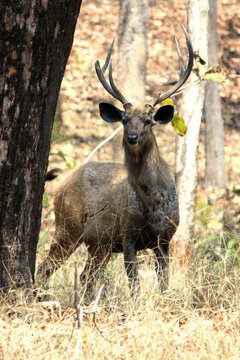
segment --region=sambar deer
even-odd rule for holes
[[[86,273],[89,277],[89,288],[94,282],[96,272],[106,264],[110,258],[112,253],[123,253],[125,266],[130,285],[133,291],[138,282],[137,251],[149,248],[153,250],[156,256],[156,270],[159,281],[162,273],[168,262],[169,243],[179,223],[178,201],[175,186],[168,167],[160,155],[152,127],[158,124],[166,124],[172,120],[174,113],[174,108],[170,105],[161,106],[154,114],[155,106],[175,93],[186,81],[190,75],[193,64],[193,50],[189,36],[183,26],[188,49],[188,66],[182,73],[178,82],[166,92],[157,96],[151,104],[135,107],[125,99],[116,86],[112,77],[112,65],[110,60],[113,44],[111,44],[104,66],[100,67],[99,61],[96,61],[96,72],[101,83],[108,93],[123,104],[123,111],[110,104],[102,101],[99,106],[101,118],[109,123],[121,122],[124,128],[123,143],[126,164],[109,162],[90,162],[78,168],[65,179],[56,192],[54,202],[56,228],[53,242],[47,257],[38,268],[36,280],[48,278],[76,249],[81,243],[85,243],[89,256],[81,276],[82,281],[86,279]],[[109,84],[105,78],[104,73],[109,65]],[[178,49],[178,53],[181,62],[181,54]]]

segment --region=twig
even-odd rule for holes
[[[93,322],[95,327],[100,334],[104,339],[105,340],[109,342],[109,343],[113,343],[113,342],[104,336],[102,331],[101,331],[97,325],[96,320],[96,313],[94,313],[93,316]]]
[[[76,312],[77,318],[77,327],[80,331],[81,327],[81,319],[82,321],[80,314],[80,308],[78,298],[77,283],[78,285],[78,275],[77,262],[75,261],[74,265],[75,269],[74,274],[74,304]]]
[[[123,125],[120,125],[114,132],[99,144],[96,146],[88,156],[83,163],[84,164],[86,164],[100,148],[114,137],[123,127]],[[52,211],[53,209],[53,207],[50,208],[50,209],[45,215],[42,219],[41,222],[42,223],[46,220]]]
[[[79,303],[78,298],[78,293],[77,289],[78,279],[77,262],[75,260],[74,267],[75,265],[74,278],[74,304],[76,312],[77,318],[77,331],[78,333],[76,347],[75,345],[74,359],[78,360],[77,359],[79,358],[79,354],[82,354],[82,350],[81,346],[82,340],[82,326],[83,310]]]
[[[93,156],[102,146],[113,138],[123,127],[123,125],[120,125],[114,132],[99,144],[98,144],[94,149],[88,156],[83,163],[84,164],[86,164]]]
[[[79,354],[83,355],[82,354],[82,331],[81,326],[83,315],[83,310],[81,306],[79,309],[79,313],[78,318],[79,316],[79,322],[78,327],[80,323],[80,328],[77,329],[78,334],[77,338],[77,342],[75,348],[74,356],[74,360],[80,359],[79,358]]]
[[[94,305],[92,310],[85,310],[84,308],[83,312],[87,314],[93,314],[93,322],[95,327],[103,338],[110,343],[112,343],[112,341],[108,339],[104,336],[102,331],[99,328],[96,323],[96,317],[97,305],[99,301],[104,285],[102,285],[99,290],[97,296],[95,300]]]
[[[97,310],[97,306],[103,289],[104,285],[101,286],[99,290],[93,306],[92,310],[84,309],[81,305],[80,307],[80,303],[78,295],[78,275],[77,262],[75,262],[74,267],[75,265],[74,278],[74,305],[76,312],[77,319],[76,323],[74,325],[73,330],[71,334],[70,341],[72,338],[75,325],[77,322],[77,340],[75,348],[74,356],[74,360],[75,360],[79,359],[79,355],[82,354],[82,326],[83,314],[93,314],[93,321],[95,326],[102,336],[103,336],[101,331],[99,329],[96,324],[95,318],[95,314]],[[104,337],[104,339],[109,340]]]
[[[93,309],[91,310],[84,309],[83,312],[86,314],[91,314],[96,312],[97,311],[97,307],[101,294],[101,293],[103,289],[104,285],[102,285],[99,290],[93,306]]]
[[[172,97],[189,91],[194,87],[198,85],[201,81],[202,80],[198,78],[198,79],[195,80],[184,86],[174,94],[173,93]]]
[[[43,223],[48,217],[53,210],[55,208],[52,206],[47,212],[41,220],[41,223]]]

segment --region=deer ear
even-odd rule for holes
[[[172,120],[174,115],[174,107],[171,105],[167,105],[160,107],[154,115],[154,120],[160,124],[166,124]]]
[[[122,118],[122,116],[124,112],[117,108],[113,105],[105,102],[101,102],[99,105],[99,108],[100,114],[103,119],[104,120],[109,123],[121,122]]]

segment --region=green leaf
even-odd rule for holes
[[[49,206],[49,201],[48,196],[44,194],[43,197],[42,204],[43,208],[48,208]]]
[[[52,153],[52,155],[57,155],[60,156],[65,162],[65,156],[62,151],[58,151],[57,153]]]
[[[221,69],[219,65],[218,64],[214,67],[208,68],[204,75],[204,79],[210,80],[214,81],[218,83],[224,83],[222,82],[226,81],[226,71],[222,70]]]
[[[168,98],[164,100],[163,99],[162,104],[166,105],[170,105],[174,106],[174,103],[172,99]]]
[[[74,169],[75,165],[75,163],[72,157],[68,156],[65,156],[65,162],[69,169],[72,170]]]
[[[187,131],[187,127],[186,126],[183,118],[176,114],[175,114],[171,122],[174,129],[180,136],[184,136],[185,135]]]
[[[218,232],[220,232],[222,230],[223,226],[222,222],[214,220],[209,220],[208,224],[206,221],[206,224],[208,228],[209,229],[214,230]],[[207,219],[207,215],[206,214],[205,219]],[[211,214],[210,212],[209,217]]]
[[[196,200],[196,210],[200,220],[203,225],[209,225],[210,219],[211,221],[212,212],[212,208],[207,202],[204,198],[200,197],[199,196]],[[219,230],[219,222],[215,221],[212,222],[212,225],[213,229],[215,224],[217,230],[218,228]],[[221,231],[221,228],[220,229]]]
[[[61,157],[64,161],[67,166],[70,170],[74,169],[75,165],[75,163],[72,157],[66,155],[61,151],[56,152],[58,153],[51,153],[51,155],[57,155]]]
[[[195,64],[192,71],[193,71],[198,78],[203,79],[206,71],[206,64],[205,60],[201,58],[199,54],[196,52],[195,51],[194,56]]]
[[[237,195],[240,195],[240,185],[238,184],[239,185],[235,185],[232,190],[233,193]]]
[[[213,235],[206,237],[198,240],[198,241],[195,242],[194,247],[195,249],[211,241],[212,240],[216,239],[216,236],[218,235]]]
[[[227,79],[227,74],[225,70],[222,70],[218,64],[215,66],[207,69],[205,60],[204,60],[196,53],[194,53],[195,63],[193,70],[193,71],[198,78],[207,80],[211,80],[218,83],[222,83],[226,81]]]

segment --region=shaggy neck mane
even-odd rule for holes
[[[131,146],[123,139],[123,145],[125,153],[125,165],[128,172],[128,179],[130,184],[134,189],[139,197],[146,206],[153,205],[157,202],[159,202],[159,198],[162,194],[171,190],[173,183],[169,173],[168,166],[161,157],[158,148],[154,134],[152,133],[141,149],[136,146]],[[159,196],[156,197],[156,190],[161,189],[161,193],[159,190]]]

